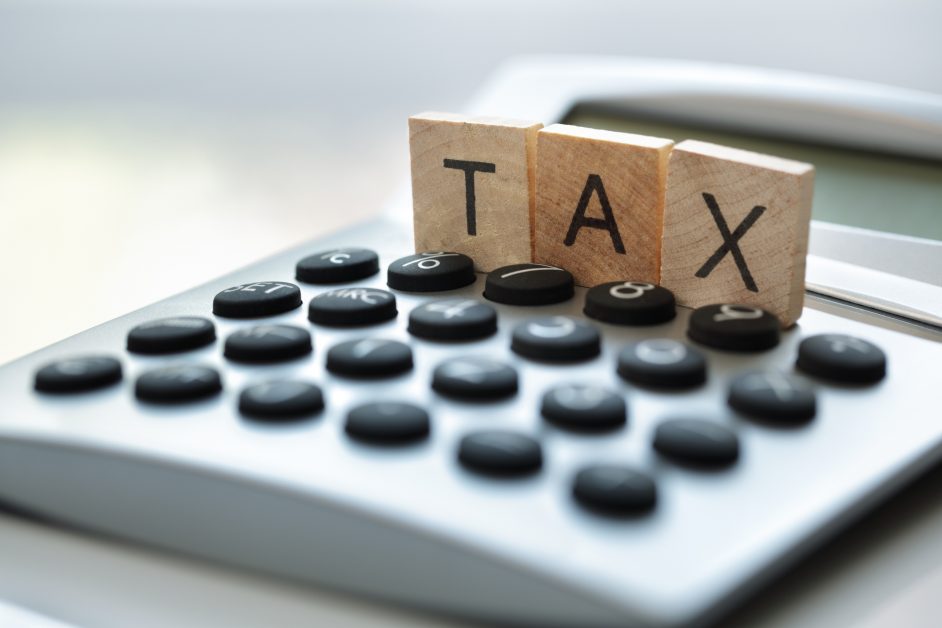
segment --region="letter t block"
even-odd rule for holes
[[[486,272],[504,265],[531,261],[532,222],[536,137],[542,123],[494,117],[472,117],[455,114],[429,112],[410,117],[409,122],[415,243],[417,252],[443,250],[465,253],[474,260],[477,270]]]

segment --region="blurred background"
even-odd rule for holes
[[[641,2],[592,0],[504,2],[285,0],[0,0],[0,291],[0,363],[298,242],[371,216],[408,175],[406,117],[421,110],[459,110],[503,58],[524,53],[588,53],[695,59],[783,68],[869,80],[941,93],[942,89],[942,3],[929,0],[788,1]]]

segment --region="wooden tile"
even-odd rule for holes
[[[672,152],[669,163],[662,251],[661,284],[675,292],[678,303],[692,307],[715,303],[742,303],[761,307],[777,315],[786,327],[792,325],[800,315],[803,303],[805,269],[813,189],[814,169],[811,165],[703,142],[688,140],[678,144]]]
[[[667,161],[673,142],[665,139],[557,124],[546,127],[538,133],[536,203],[534,246],[534,262],[562,267],[570,271],[579,285],[591,286],[608,281],[624,280],[657,282]]]
[[[470,255],[479,271],[489,271],[504,265],[532,261],[531,229],[536,141],[541,123],[494,117],[470,117],[454,114],[432,112],[416,115],[409,119],[415,242],[417,251],[450,250]]]

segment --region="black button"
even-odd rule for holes
[[[396,298],[391,292],[372,288],[343,288],[319,294],[309,301],[308,320],[318,324],[330,326],[353,326],[374,324],[395,318],[397,314]]]
[[[564,269],[541,264],[526,263],[501,267],[490,272],[487,276],[483,296],[490,300],[504,304],[530,306],[558,303],[572,298],[574,291],[574,277]]]
[[[157,403],[171,403],[191,401],[217,394],[222,388],[221,380],[218,372],[213,368],[196,365],[174,365],[146,371],[136,380],[135,393],[139,400]]]
[[[560,427],[572,430],[589,432],[609,430],[626,424],[627,407],[623,397],[600,386],[588,384],[571,384],[557,387],[545,392],[541,404],[541,413],[547,420]]]
[[[326,362],[326,369],[337,374],[352,377],[376,377],[389,376],[405,372],[411,369],[413,365],[412,352],[409,346],[397,341],[373,338],[367,338],[342,342],[332,347],[328,352]]]
[[[887,365],[885,353],[872,343],[855,337],[839,334],[824,334],[803,339],[798,348],[797,368],[811,375],[836,382],[865,384],[879,381],[885,377]],[[935,368],[929,364],[925,368]]]
[[[296,279],[305,283],[322,284],[349,282],[365,278],[376,274],[379,270],[379,259],[377,253],[369,249],[359,248],[342,248],[324,251],[308,256],[299,261],[296,266]]]
[[[720,467],[730,465],[739,458],[739,444],[737,436],[731,430],[716,423],[695,419],[672,419],[663,422],[656,427],[653,444],[655,451],[675,461],[693,466],[712,467]]]
[[[746,415],[762,419],[786,423],[801,423],[810,420],[816,413],[816,401],[814,392],[810,387],[794,377],[772,370],[748,372],[735,378],[731,384],[728,397],[728,404],[734,409]]]
[[[761,309],[749,305],[724,304],[720,305],[710,305],[698,308],[691,314],[687,333],[692,340],[717,349],[742,352],[760,351],[772,348],[778,344],[780,333],[780,323],[775,316]]]
[[[430,430],[430,419],[426,411],[415,405],[397,402],[380,402],[360,405],[352,409],[348,414],[345,426],[346,433],[355,439],[377,444],[403,444],[427,438]]]
[[[542,465],[542,452],[540,444],[532,438],[512,431],[490,430],[477,432],[464,436],[460,441],[458,453],[459,460],[466,468],[482,474],[496,476],[517,476],[530,474],[539,470]]]
[[[604,322],[620,325],[650,325],[662,323],[672,320],[676,316],[675,299],[671,291],[651,283],[635,281],[605,283],[594,287],[587,291],[584,309],[585,316]]]
[[[69,393],[87,391],[101,388],[119,382],[123,376],[120,362],[113,358],[105,356],[85,356],[58,360],[42,367],[36,372],[34,384],[36,390],[49,393]]]
[[[657,499],[657,492],[655,483],[649,476],[641,472],[627,467],[615,465],[593,465],[582,469],[576,474],[573,484],[573,495],[578,502],[588,509],[598,513],[614,516],[627,516],[641,514],[649,511],[655,506]]]
[[[448,299],[426,303],[415,308],[410,312],[408,331],[415,336],[435,340],[471,340],[484,338],[497,332],[497,314],[492,306],[470,299]]]
[[[306,330],[299,327],[287,325],[258,325],[239,330],[229,335],[225,342],[224,355],[231,360],[256,363],[285,361],[309,354],[312,350],[311,334]]]
[[[461,399],[482,400],[507,397],[516,393],[518,389],[518,373],[509,365],[489,358],[471,357],[462,357],[445,361],[433,370],[432,388],[441,394]]]
[[[220,292],[215,297],[213,303],[213,313],[219,316],[235,318],[248,318],[274,315],[289,311],[301,305],[301,293],[297,285],[284,282],[265,281],[239,285]]]
[[[239,398],[239,409],[241,413],[251,418],[267,422],[281,422],[306,417],[320,412],[324,407],[324,401],[321,389],[313,384],[299,381],[281,380],[254,384],[244,389]]]
[[[472,284],[476,279],[472,259],[464,254],[449,252],[425,252],[398,259],[388,267],[387,283],[390,288],[403,291],[422,292],[443,291],[457,289]]]
[[[696,386],[704,383],[706,379],[706,360],[700,352],[676,340],[663,338],[646,340],[628,345],[619,354],[617,371],[620,376],[633,383],[647,386],[678,389]]]
[[[181,316],[150,321],[134,327],[129,333],[127,339],[127,349],[132,352],[147,354],[159,354],[186,351],[201,347],[213,342],[216,338],[215,327],[211,321],[203,317],[189,316]]]
[[[558,316],[530,320],[520,324],[513,330],[511,347],[513,351],[525,357],[538,360],[565,362],[585,360],[597,356],[600,352],[600,336],[597,330],[591,325],[575,319]]]

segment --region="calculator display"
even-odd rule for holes
[[[760,136],[747,132],[721,130],[677,122],[651,119],[646,117],[585,107],[574,110],[563,122],[570,124],[668,138],[676,140],[694,139],[721,144],[810,163],[816,166],[813,219],[881,231],[942,241],[942,161],[813,144]]]

